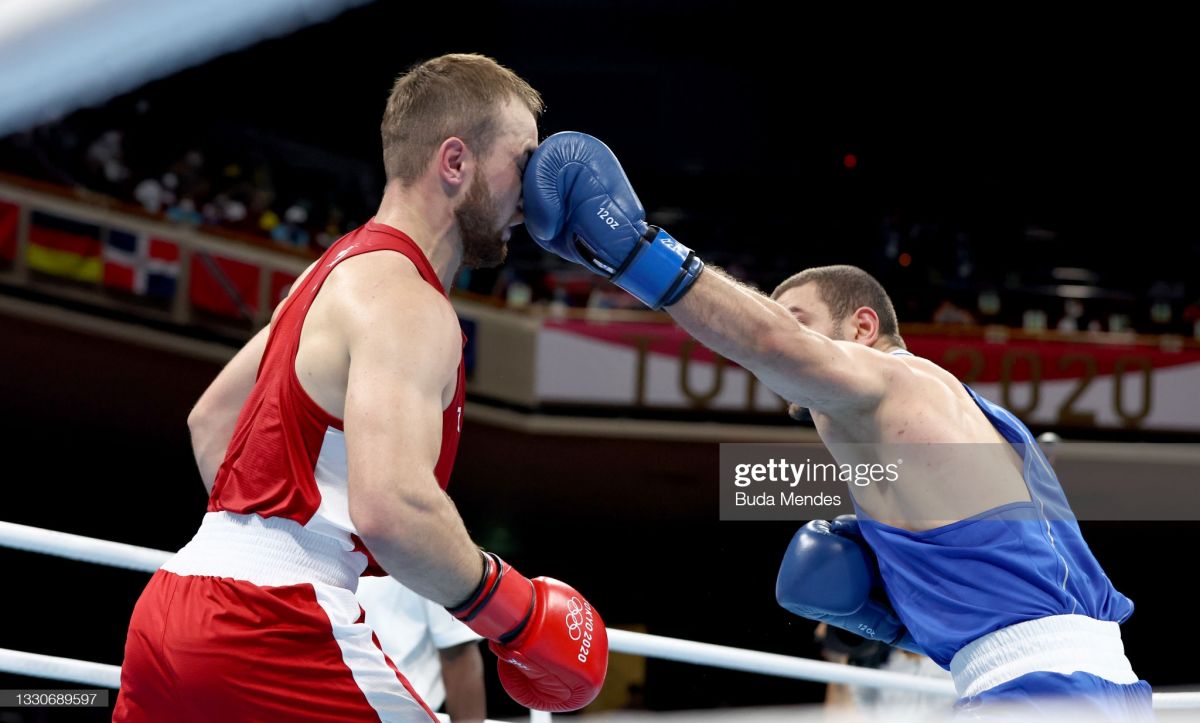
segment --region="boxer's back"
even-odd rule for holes
[[[885,480],[851,488],[856,504],[875,519],[909,530],[921,530],[948,524],[1006,504],[1031,500],[1018,457],[981,411],[963,385],[949,373],[929,361],[899,350],[889,355],[857,345],[848,345],[860,363],[879,364],[888,380],[886,391],[873,409],[846,409],[824,413],[813,409],[813,418],[823,441],[840,464],[898,464],[899,480]]]
[[[297,283],[275,315],[253,389],[244,404],[209,501],[209,512],[290,520],[312,533],[333,539],[356,555],[365,555],[368,572],[379,574],[350,519],[347,455],[343,420],[350,359],[349,317],[377,285],[416,284],[425,292],[418,298],[446,306],[446,319],[454,317],[438,278],[421,251],[405,234],[384,225],[371,222],[339,239]],[[463,393],[463,373],[460,362],[457,380],[443,390],[441,449],[435,473],[443,489],[447,485],[457,448]]]
[[[862,533],[876,557],[890,600],[911,634],[934,660],[945,667],[962,646],[989,633],[1025,621],[1060,615],[1083,615],[1101,621],[1122,622],[1132,613],[1133,603],[1113,587],[1084,540],[1057,479],[1029,430],[1013,414],[985,399],[930,362],[898,350],[879,362],[892,365],[893,382],[871,418],[838,426],[838,418],[817,418],[834,441],[825,440],[838,461],[901,462],[898,480],[852,488]],[[865,435],[869,432],[880,435],[873,444]]]

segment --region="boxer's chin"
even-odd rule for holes
[[[797,421],[804,421],[804,414],[805,408],[796,403],[789,403],[787,412],[789,417]]]

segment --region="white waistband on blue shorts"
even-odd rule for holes
[[[162,569],[181,575],[225,577],[249,582],[262,586],[281,586],[308,583],[321,583],[354,590],[367,561],[365,554],[344,548],[346,543],[305,528],[296,521],[279,517],[264,518],[254,514],[238,514],[223,511],[206,513],[194,538],[163,565]]]
[[[1118,684],[1133,684],[1138,680],[1124,651],[1118,623],[1080,615],[1057,615],[1015,624],[981,637],[959,650],[951,661],[951,671],[959,697],[971,697],[996,686],[1033,672],[1048,672],[1066,674],[1081,672],[1090,674]]]

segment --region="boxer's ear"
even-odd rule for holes
[[[845,323],[852,325],[852,329],[848,329],[845,338],[850,339],[872,347],[879,337],[880,325],[879,315],[870,307],[863,306],[858,308]]]

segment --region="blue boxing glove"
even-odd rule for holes
[[[912,638],[887,599],[879,576],[877,564],[861,535],[856,518],[852,515],[843,515],[833,521],[813,520],[796,532],[785,554],[777,579],[776,594],[779,604],[792,613],[846,630],[868,639],[880,641],[915,653],[926,654]]]
[[[545,249],[605,277],[655,310],[677,302],[697,280],[705,264],[691,251],[662,230],[645,222],[645,211],[613,152],[598,139],[578,132],[561,132],[548,137],[532,155],[523,179],[525,225],[531,236]]]

